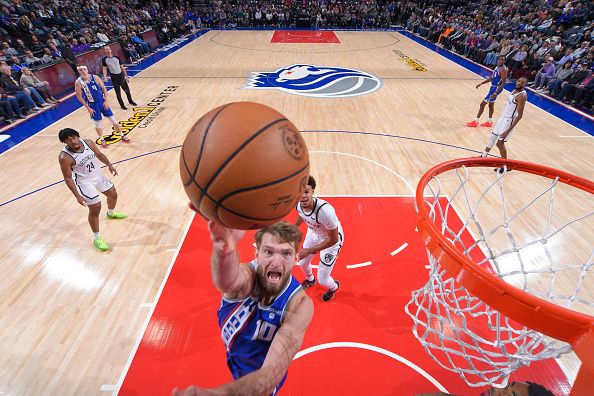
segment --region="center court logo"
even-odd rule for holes
[[[328,66],[320,66],[304,64],[297,64],[283,67],[273,72],[254,72],[244,87],[246,89],[277,89],[292,94],[312,97],[327,98],[341,98],[358,96],[371,93],[381,88],[382,82],[379,78],[369,73],[353,69]]]

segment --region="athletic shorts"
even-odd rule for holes
[[[101,173],[100,174],[86,178],[82,178],[75,175],[74,180],[76,186],[79,192],[83,197],[87,205],[91,205],[100,202],[100,197],[99,193],[103,193],[109,190],[114,186],[112,182],[106,177]]]
[[[497,97],[501,92],[497,93],[496,92],[499,87],[495,85],[491,85],[491,87],[489,90],[488,94],[485,96],[484,101],[489,103],[493,103],[496,101]],[[492,94],[496,94],[495,98],[493,99],[490,98]]]
[[[336,261],[338,255],[343,242],[343,237],[339,233],[339,240],[336,244],[325,249],[319,252],[320,256],[320,264],[330,267],[332,267]],[[303,244],[303,248],[308,248],[317,245],[323,241],[327,237],[320,236],[312,231],[308,228],[305,239]]]
[[[92,120],[98,121],[102,120],[102,115],[106,116],[104,117],[109,117],[113,116],[113,112],[112,111],[109,107],[106,109],[104,107],[104,102],[92,102],[94,103],[89,103],[89,105],[94,111],[93,115],[91,117]]]
[[[513,121],[513,118],[505,118],[503,117],[498,119],[493,130],[488,143],[487,147],[493,147],[497,141],[497,140],[501,140],[500,135],[506,131],[511,125]],[[509,133],[504,141],[507,142],[511,136],[513,132],[513,131]]]

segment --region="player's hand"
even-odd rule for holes
[[[109,107],[109,104],[107,100],[106,101],[105,99],[104,104],[103,106],[106,111]]]
[[[495,100],[496,96],[496,94],[491,94],[490,96],[490,100]]]
[[[113,176],[117,176],[118,174],[116,170],[113,166],[114,165],[109,165],[108,168],[110,172]]]
[[[208,227],[214,251],[222,255],[226,255],[236,251],[237,244],[246,231],[228,228],[220,224],[213,221],[208,221]]]
[[[93,116],[95,112],[95,110],[90,107],[87,108],[87,109],[90,115]]]
[[[212,395],[212,393],[203,388],[199,388],[195,386],[191,386],[187,388],[182,390],[178,390],[176,387],[172,392],[172,396],[203,396]]]
[[[298,260],[300,260],[308,256],[313,254],[314,252],[310,251],[312,250],[308,248],[304,248],[298,252]]]
[[[128,82],[129,82],[130,78],[127,74],[125,77],[125,81]]]
[[[78,203],[82,206],[87,206],[85,201],[83,197],[80,195],[79,194],[76,198]]]
[[[103,82],[107,82],[108,80],[109,79],[105,76],[102,78]]]
[[[481,85],[483,83],[480,83],[476,85],[476,89],[478,89]]]

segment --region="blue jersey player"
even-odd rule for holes
[[[207,391],[196,386],[192,386],[182,391],[174,390],[173,395],[227,394],[240,395],[276,395],[285,380],[289,365],[302,344],[304,335],[313,315],[313,303],[303,290],[299,282],[291,275],[291,271],[298,259],[298,251],[302,236],[297,227],[284,221],[278,222],[261,229],[255,234],[256,250],[256,259],[248,264],[241,264],[236,247],[245,232],[230,229],[211,221],[208,225],[212,241],[211,272],[213,283],[223,293],[221,305],[218,311],[218,321],[221,328],[221,337],[226,348],[227,364],[235,380],[216,389]]]
[[[479,120],[483,112],[487,103],[489,106],[489,117],[487,122],[480,124],[481,127],[492,127],[493,125],[492,119],[494,111],[494,104],[498,95],[502,92],[507,80],[507,69],[504,64],[505,60],[505,56],[500,56],[497,61],[497,65],[490,76],[476,86],[477,90],[482,85],[491,82],[491,86],[487,94],[481,103],[476,119],[465,124],[470,127],[475,127],[479,126]]]
[[[75,83],[75,89],[76,95],[80,103],[86,108],[89,113],[91,118],[94,122],[96,131],[100,138],[102,148],[109,148],[103,134],[101,125],[102,115],[108,118],[119,133],[123,142],[130,143],[130,139],[123,135],[121,128],[118,122],[109,106],[108,102],[107,91],[104,84],[99,77],[89,73],[86,66],[82,65],[77,67],[80,76]]]

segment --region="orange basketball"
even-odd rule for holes
[[[307,147],[298,129],[279,112],[265,105],[249,102],[236,102],[217,107],[200,118],[187,134],[180,154],[180,174],[186,193],[194,207],[206,218],[236,229],[252,229],[259,228],[282,219],[295,207],[306,186],[309,173],[309,159]]]

